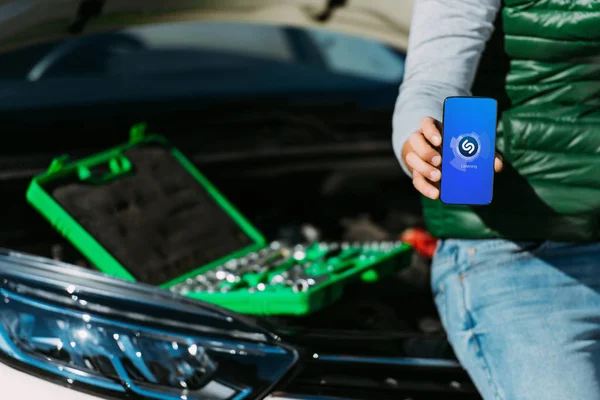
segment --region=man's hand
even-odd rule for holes
[[[419,130],[411,135],[403,146],[402,152],[402,156],[413,177],[413,184],[416,189],[425,196],[435,200],[439,198],[439,193],[438,184],[441,178],[441,158],[440,149],[442,138],[440,131],[441,122],[429,117],[421,119]],[[500,156],[496,154],[494,165],[495,172],[501,172],[503,165],[502,160]]]

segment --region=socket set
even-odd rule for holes
[[[262,234],[219,190],[201,171],[163,136],[147,133],[145,123],[131,127],[129,141],[99,153],[70,161],[67,156],[56,157],[46,172],[33,177],[26,195],[28,202],[44,216],[52,226],[86,257],[90,264],[107,274],[123,279],[150,284],[243,313],[261,315],[306,315],[339,299],[347,283],[359,279],[371,282],[410,263],[410,245],[399,242],[314,243],[294,246],[278,242],[269,243]]]
[[[261,315],[304,315],[315,311],[337,300],[342,295],[344,285],[355,279],[373,280],[397,270],[409,264],[410,246],[402,242],[336,242],[332,243],[318,242],[307,245],[286,245],[279,242],[273,242],[268,246],[240,257],[231,259],[220,265],[213,267],[170,287],[172,292],[199,299],[243,313]]]

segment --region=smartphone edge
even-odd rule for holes
[[[442,170],[444,155],[444,127],[446,100],[453,98],[480,98],[493,100],[495,104],[496,121],[494,127],[494,158],[492,166],[492,176],[491,180],[492,186],[492,193],[490,201],[486,203],[448,203],[442,200],[442,185],[441,180],[444,179],[443,174],[440,180],[439,191],[440,192],[439,199],[442,204],[449,205],[459,205],[479,207],[484,206],[489,206],[493,202],[494,196],[495,165],[496,144],[497,138],[499,114],[498,113],[498,102],[495,98],[484,96],[448,96],[443,101],[441,126],[442,130],[441,134],[442,140],[441,152],[442,162],[440,166],[440,173]]]

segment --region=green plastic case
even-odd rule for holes
[[[46,189],[47,185],[75,174],[81,182],[89,178],[93,169],[101,165],[107,167],[109,172],[101,176],[103,180],[120,179],[134,172],[134,167],[123,154],[134,147],[150,143],[166,146],[181,165],[215,201],[220,207],[251,240],[251,244],[205,264],[189,266],[189,271],[158,285],[176,292],[181,286],[206,272],[269,247],[263,236],[180,151],[170,145],[164,137],[157,135],[145,135],[145,124],[138,124],[131,129],[129,142],[84,159],[68,163],[66,155],[55,159],[46,172],[33,178],[26,194],[27,201],[36,209],[97,268],[106,274],[132,281],[136,280],[130,269],[123,265],[94,237],[58,203]],[[304,315],[315,311],[339,299],[346,284],[361,277],[366,281],[375,280],[381,275],[389,274],[409,263],[410,246],[401,244],[388,251],[376,252],[371,250],[368,257],[364,256],[343,273],[333,274],[324,281],[302,292],[295,292],[288,287],[278,287],[273,290],[253,291],[245,288],[224,293],[191,291],[183,294],[243,313],[263,315]],[[321,256],[320,249],[316,244],[306,248],[306,257],[315,259]]]
[[[295,292],[286,287],[276,286],[271,289],[267,287],[265,291],[252,293],[247,290],[241,290],[224,293],[219,292],[209,293],[204,292],[194,293],[189,293],[188,296],[217,304],[241,313],[261,315],[306,315],[318,310],[340,299],[347,284],[354,281],[361,280],[366,283],[371,283],[390,275],[409,264],[411,256],[411,247],[405,243],[397,243],[395,247],[387,251],[382,251],[369,249],[370,243],[361,243],[355,247],[349,246],[348,250],[359,249],[360,253],[353,262],[353,267],[340,273],[329,273],[326,280],[322,283],[310,288],[304,292]],[[325,252],[319,249],[322,244],[318,243],[312,243],[307,247],[306,256],[303,262],[317,259]],[[320,264],[326,271],[328,266],[337,264],[335,257]],[[320,275],[316,273],[315,280]]]
[[[77,174],[81,180],[88,178],[92,167],[109,164],[113,175],[104,175],[105,179],[113,179],[120,174],[124,176],[130,171],[132,167],[123,154],[127,150],[145,143],[158,143],[170,148],[172,154],[179,162],[214,199],[221,207],[253,241],[251,245],[214,261],[209,264],[191,268],[189,272],[176,278],[160,284],[162,288],[167,288],[214,265],[218,265],[230,259],[264,247],[267,243],[263,236],[218,190],[205,176],[201,174],[185,156],[178,150],[170,145],[164,137],[157,135],[145,135],[145,124],[138,124],[131,129],[129,142],[78,161],[67,163],[68,157],[62,156],[54,160],[46,172],[33,178],[26,193],[27,200],[36,209],[97,268],[106,274],[132,281],[136,280],[126,267],[119,262],[88,232],[44,189],[45,185],[69,175]]]

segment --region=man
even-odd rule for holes
[[[415,0],[405,77],[396,106],[393,143],[401,165],[423,197],[424,213],[430,232],[440,239],[432,264],[432,287],[439,313],[455,352],[485,399],[600,399],[600,0]],[[500,154],[495,162],[494,200],[489,207],[445,206],[439,199],[441,126],[443,100],[448,96],[469,95],[480,60],[491,34],[500,35],[503,51],[488,54],[486,67],[494,70],[478,80],[484,93],[494,87],[495,78],[501,75],[503,89],[493,96],[502,98],[497,147]]]

